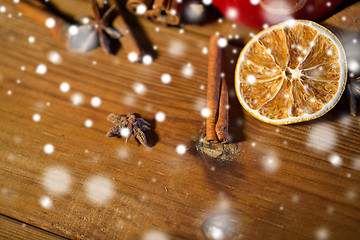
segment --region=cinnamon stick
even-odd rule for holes
[[[154,0],[152,8],[145,13],[145,16],[156,22],[163,23],[171,25],[177,25],[180,23],[182,12],[182,8],[183,4],[179,3],[175,0]],[[175,11],[175,14],[172,12]]]
[[[228,115],[229,107],[229,101],[227,84],[224,76],[221,81],[220,101],[219,106],[219,110],[218,119],[216,125],[216,133],[218,138],[221,143],[225,143],[229,142],[228,123],[229,119]]]
[[[215,128],[217,122],[217,118],[219,103],[220,81],[221,67],[222,49],[218,45],[218,40],[222,37],[218,35],[214,35],[210,38],[209,49],[208,72],[207,97],[207,108],[209,109],[210,113],[206,120],[206,140],[210,142],[218,142],[218,140]]]
[[[61,18],[51,13],[39,4],[33,4],[29,2],[25,1],[20,1],[17,3],[12,5],[25,16],[29,18],[35,22],[49,31],[53,36],[59,40],[65,40],[64,34],[68,25],[68,23],[66,22]],[[46,26],[46,21],[51,18],[55,21],[55,23],[54,27],[50,27]]]

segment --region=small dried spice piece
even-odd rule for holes
[[[145,131],[150,130],[150,124],[145,120],[143,118],[137,117],[133,114],[124,115],[120,115],[114,114],[113,113],[108,116],[108,121],[112,122],[113,123],[117,125],[113,127],[107,132],[107,137],[120,136],[120,137],[125,136],[126,136],[126,145],[132,134],[134,135],[134,136],[142,145],[147,146],[146,135],[142,132]],[[123,133],[125,132],[126,134]]]
[[[100,43],[103,48],[107,53],[111,53],[112,52],[111,47],[111,39],[119,40],[118,39],[123,36],[122,35],[119,31],[112,27],[111,26],[109,19],[110,18],[110,14],[114,11],[115,7],[115,6],[110,7],[103,5],[99,5],[99,3],[95,0],[91,0],[91,5],[94,16],[95,19],[93,25],[94,23],[95,28],[98,33]]]
[[[240,151],[237,146],[236,144],[224,144],[217,142],[210,142],[206,140],[206,134],[204,133],[195,138],[193,143],[196,150],[199,154],[199,156],[203,159],[211,159],[215,160],[219,162],[229,162],[233,161],[236,157],[240,156]]]

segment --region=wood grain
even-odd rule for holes
[[[242,43],[238,41],[231,42],[225,53],[228,60],[226,74],[230,95],[230,135],[240,151],[240,156],[230,163],[219,163],[199,155],[194,150],[194,140],[204,129],[201,111],[206,105],[207,55],[201,53],[208,44],[209,37],[217,30],[226,37],[239,35],[245,42],[251,30],[236,26],[226,20],[202,26],[185,26],[182,34],[178,29],[155,24],[139,18],[141,26],[157,49],[158,56],[151,65],[129,63],[124,48],[116,55],[106,55],[101,48],[83,55],[68,51],[61,42],[54,40],[46,30],[23,17],[19,17],[11,6],[6,5],[6,13],[0,13],[0,91],[0,214],[36,227],[28,232],[6,218],[1,218],[1,225],[10,228],[7,236],[15,238],[15,233],[42,236],[39,229],[72,239],[141,239],[152,234],[163,234],[169,239],[204,239],[207,231],[223,220],[229,229],[230,239],[358,239],[360,235],[360,119],[351,116],[345,95],[334,109],[320,119],[304,123],[278,127],[258,121],[242,110],[234,92],[233,75],[236,62]],[[152,124],[153,131],[147,133],[150,148],[144,148],[132,138],[126,146],[123,138],[106,138],[105,134],[113,126],[106,119],[109,113],[125,114],[129,112],[137,113]],[[355,3],[325,22],[330,25],[356,32],[352,19],[360,9],[360,3]],[[53,1],[77,17],[90,14],[90,6],[86,0]],[[56,51],[62,58],[62,64],[56,65],[47,60],[50,51]],[[38,64],[46,64],[47,71],[45,75],[35,74]],[[165,73],[171,74],[171,83],[163,84],[160,77]],[[166,118],[162,123],[155,120],[156,112],[165,112]],[[59,86],[66,81],[71,87],[68,92],[61,92]],[[90,100],[97,95],[101,100],[100,106],[94,107]],[[181,143],[187,148],[186,154],[178,154],[176,149]],[[82,102],[76,106],[72,101],[74,94],[81,96]],[[55,150],[49,155],[43,149],[49,143]],[[329,160],[341,158],[341,164],[334,166]],[[146,92],[136,92],[140,83],[145,86]],[[346,16],[349,21],[336,25],[342,16]],[[84,125],[88,118],[93,122],[91,128]],[[35,36],[35,43],[28,43],[28,36]],[[34,114],[40,114],[40,121],[33,121]]]
[[[37,239],[35,240],[42,239],[65,239],[65,238],[32,226],[22,222],[10,218],[3,215],[0,215],[0,237],[3,239]]]

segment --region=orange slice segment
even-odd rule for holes
[[[235,79],[235,87],[238,98],[243,107],[256,118],[269,123],[279,125],[300,122],[318,118],[333,108],[340,98],[344,90],[346,82],[347,66],[345,54],[342,46],[338,39],[328,30],[314,22],[302,20],[290,20],[271,27],[260,32],[246,44],[239,57],[236,68]]]

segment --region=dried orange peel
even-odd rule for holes
[[[290,20],[265,29],[260,32],[248,42],[241,52],[237,63],[235,75],[235,87],[238,98],[242,106],[252,115],[258,119],[271,124],[282,125],[306,121],[320,117],[334,107],[339,100],[345,88],[347,76],[347,66],[345,52],[340,42],[333,33],[317,23],[305,20]]]

